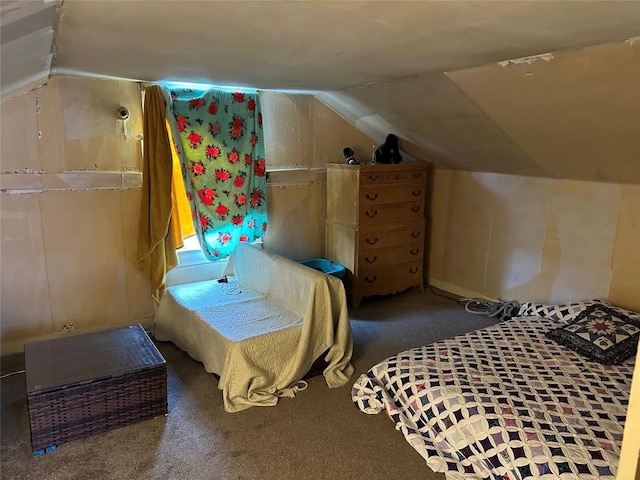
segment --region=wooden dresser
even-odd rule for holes
[[[425,244],[425,218],[424,213],[427,167],[426,163],[404,163],[367,165],[327,164],[327,211],[325,249],[326,258],[346,267],[345,286],[353,307],[358,308],[361,299],[368,296],[392,294],[414,286],[423,289],[423,263]]]

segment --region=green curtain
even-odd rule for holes
[[[216,89],[166,88],[171,102],[167,117],[181,162],[187,194],[190,204],[198,238],[205,256],[210,260],[222,259],[231,254],[239,242],[251,242],[265,235],[267,228],[266,166],[260,105],[258,93]]]
[[[144,140],[142,194],[139,221],[137,253],[137,264],[150,280],[152,295],[158,302],[164,292],[166,273],[178,264],[171,224],[172,202],[171,198],[172,186],[172,160],[171,147],[166,128],[165,120],[166,112],[165,97],[160,87],[154,86],[145,89],[143,117],[143,130]]]

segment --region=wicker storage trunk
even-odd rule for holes
[[[25,344],[25,355],[28,407],[30,420],[32,449],[36,452],[74,440],[167,414],[167,402],[166,362],[140,324],[127,327]]]

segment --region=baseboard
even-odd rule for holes
[[[466,298],[479,298],[490,301],[494,302],[498,300],[494,298],[469,290],[457,286],[437,279],[429,279],[429,285],[431,286],[458,296]]]

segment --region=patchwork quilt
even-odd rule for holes
[[[360,410],[371,415],[385,411],[415,450],[421,455],[432,470],[445,473],[449,480],[467,479],[515,480],[536,479],[615,479],[634,365],[634,357],[617,366],[607,366],[592,362],[545,337],[546,332],[558,326],[556,322],[537,316],[509,320],[484,329],[400,353],[381,362],[359,377],[352,389],[352,398]]]

